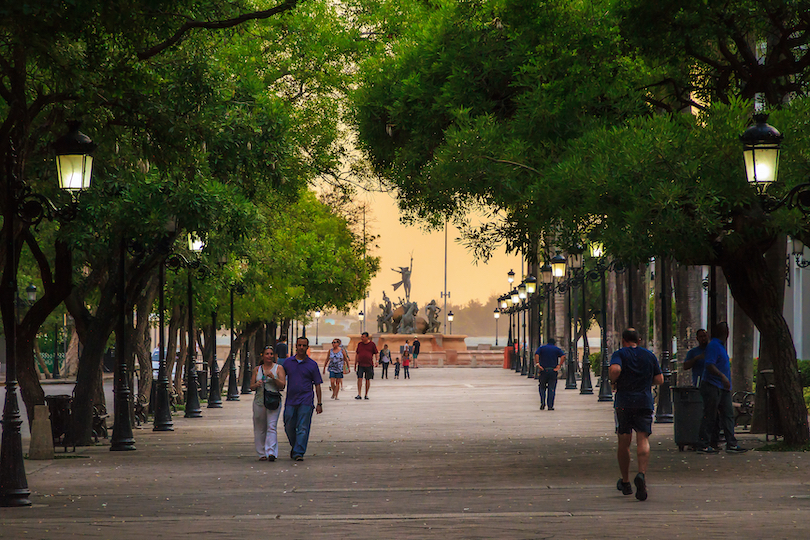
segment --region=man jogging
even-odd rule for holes
[[[630,448],[632,441],[632,432],[636,431],[636,440],[638,473],[633,481],[636,487],[636,498],[640,501],[647,500],[646,473],[650,455],[650,446],[649,441],[654,407],[651,386],[663,384],[663,376],[658,361],[652,352],[639,346],[639,334],[634,328],[628,328],[622,332],[622,348],[613,353],[610,363],[609,372],[610,383],[615,387],[614,408],[615,406],[618,440],[617,456],[622,477],[617,481],[617,489],[625,495],[633,494],[629,478],[629,468],[631,459]]]

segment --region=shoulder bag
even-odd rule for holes
[[[280,406],[281,402],[282,394],[279,392],[268,390],[266,386],[262,389],[264,390],[263,395],[265,408],[269,410],[277,410]]]

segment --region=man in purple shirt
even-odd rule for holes
[[[288,358],[284,363],[287,380],[287,394],[285,402],[284,419],[285,432],[292,447],[290,457],[296,461],[302,461],[307,447],[313,410],[318,414],[322,414],[322,403],[321,388],[322,380],[318,364],[307,355],[309,340],[305,337],[299,337],[296,342],[296,352],[295,356]],[[313,408],[313,400],[317,395],[317,405]]]

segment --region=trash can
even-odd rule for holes
[[[696,446],[699,445],[699,431],[703,413],[703,402],[698,388],[694,387],[672,387],[673,399],[674,431],[674,440],[680,451],[683,451],[685,446],[690,445]]]
[[[72,396],[68,395],[53,395],[44,397],[49,409],[51,421],[52,436],[55,444],[61,442],[67,431],[71,416],[71,412]]]

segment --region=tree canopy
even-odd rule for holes
[[[438,223],[447,215],[461,222],[471,207],[488,211],[492,220],[477,229],[467,229],[467,239],[483,257],[498,243],[538,259],[587,241],[603,242],[611,255],[632,263],[663,255],[687,264],[717,264],[722,266],[734,295],[781,359],[773,361],[780,382],[783,418],[795,428],[797,440],[808,440],[807,418],[796,373],[795,353],[781,310],[779,273],[768,272],[765,253],[781,232],[804,238],[809,227],[798,211],[785,209],[770,216],[745,180],[738,137],[750,121],[754,96],[774,109],[772,120],[794,143],[784,145],[784,176],[771,195],[782,193],[803,179],[806,151],[793,152],[808,121],[805,94],[807,5],[740,1],[728,3],[677,2],[673,5],[643,0],[632,2],[531,2],[524,0],[484,0],[476,2],[433,2],[422,7],[420,23],[407,27],[361,66],[360,86],[353,96],[358,136],[378,175],[395,186],[410,212]]]

